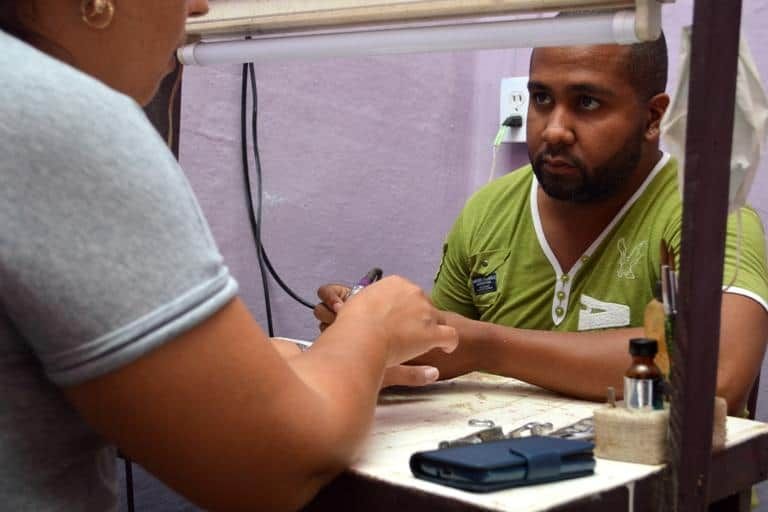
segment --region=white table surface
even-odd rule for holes
[[[474,373],[459,378],[418,389],[402,389],[384,392],[380,398],[371,437],[352,471],[373,479],[454,499],[492,510],[542,511],[621,486],[628,486],[630,504],[634,489],[634,482],[660,470],[663,466],[642,465],[597,458],[595,475],[556,482],[515,488],[486,494],[471,493],[416,479],[412,476],[408,462],[412,452],[435,449],[439,441],[454,439],[481,429],[467,425],[470,418],[492,420],[506,432],[531,421],[550,422],[557,429],[592,415],[593,410],[604,404],[566,398],[537,387],[515,380],[482,373]],[[768,425],[758,422],[728,417],[726,448],[768,432]]]

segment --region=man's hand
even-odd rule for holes
[[[339,284],[327,284],[322,286],[318,289],[317,294],[321,302],[314,307],[314,315],[319,321],[319,328],[321,332],[334,322],[337,314],[343,305],[350,288]]]

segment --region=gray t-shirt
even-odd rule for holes
[[[211,316],[236,295],[237,286],[224,264],[193,194],[176,162],[135,101],[0,31],[0,283],[0,509],[18,511],[100,511],[117,509],[114,450],[89,427],[66,401],[59,387],[80,383],[124,366]]]

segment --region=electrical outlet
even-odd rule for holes
[[[529,78],[526,76],[504,78],[501,80],[500,95],[500,125],[511,116],[520,116],[519,122],[519,126],[516,125],[507,129],[502,142],[526,142],[526,125],[528,109],[529,97],[527,86]]]

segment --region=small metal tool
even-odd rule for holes
[[[500,440],[505,438],[501,427],[492,427],[481,430],[460,438],[449,441],[440,441],[437,448],[445,448],[477,444],[489,441]]]
[[[468,421],[468,425],[471,426],[488,427],[486,428],[494,427],[496,423],[492,420],[486,419],[479,419],[473,418],[469,420]]]
[[[538,436],[548,435],[553,429],[553,425],[549,422],[530,422],[507,433],[506,438],[513,438],[524,437],[533,435]]]
[[[567,439],[575,439],[589,441],[594,440],[594,424],[593,417],[588,417],[550,433],[549,436]]]
[[[373,268],[367,273],[348,291],[344,300],[347,300],[358,293],[362,290],[367,286],[381,279],[383,273],[380,268]]]

